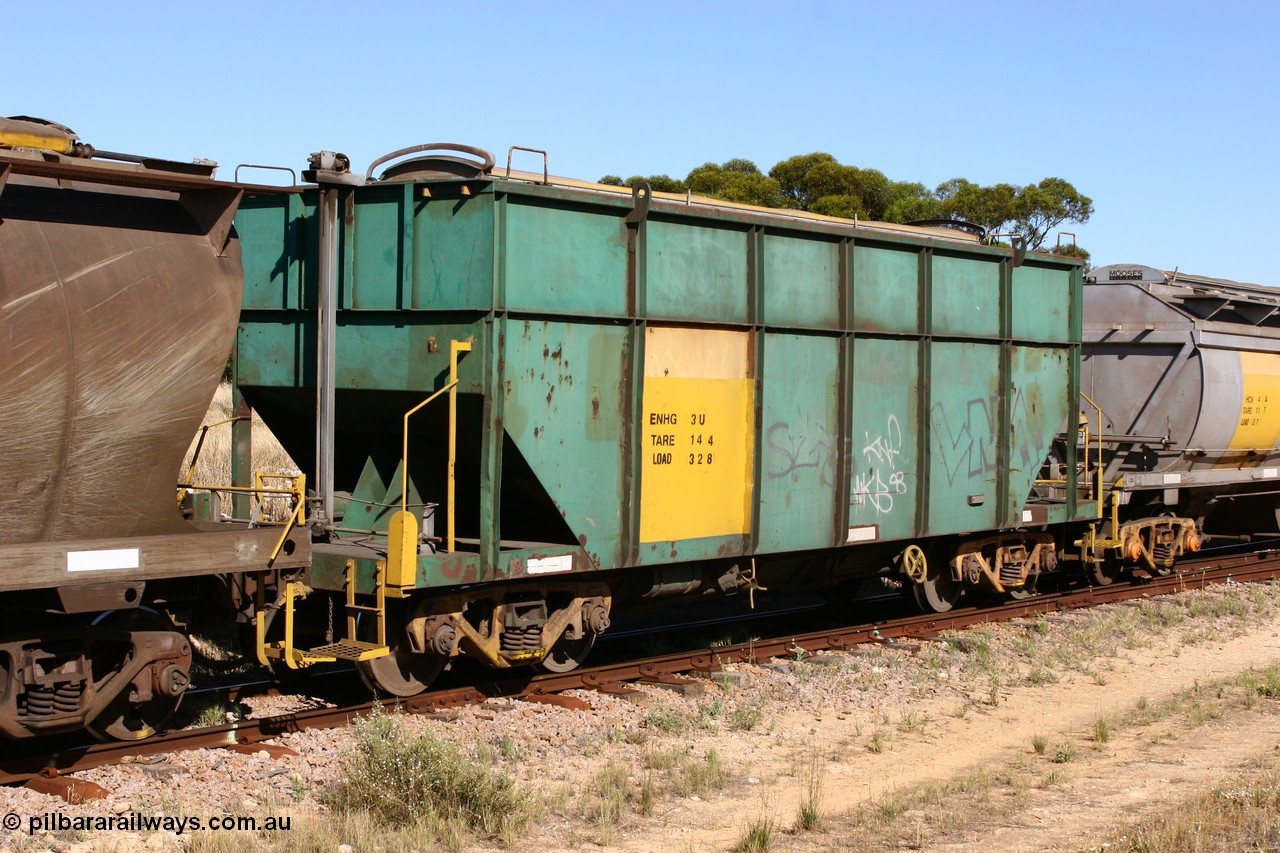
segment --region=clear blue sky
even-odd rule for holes
[[[415,143],[449,141],[487,147],[502,159],[512,143],[549,150],[552,173],[577,177],[664,173],[679,177],[703,162],[745,157],[766,171],[780,159],[813,151],[828,151],[842,162],[933,186],[952,177],[1025,184],[1053,175],[1070,181],[1096,204],[1092,221],[1074,229],[1096,263],[1127,262],[1280,286],[1274,262],[1272,209],[1280,177],[1277,160],[1280,5],[1266,2],[840,2],[836,0],[705,2],[294,3],[232,0],[224,3],[12,4],[6,10],[2,115],[32,114],[65,123],[98,148],[182,159],[213,158],[227,179],[238,162],[304,166],[307,154],[321,148],[346,152],[360,171],[381,154]]]

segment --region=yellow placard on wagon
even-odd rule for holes
[[[640,541],[653,542],[744,534],[749,532],[754,442],[754,381],[750,376],[749,341],[747,334],[714,330],[650,329],[646,342],[646,370],[643,402],[642,460]]]
[[[1280,439],[1280,354],[1242,351],[1240,355],[1243,378],[1243,393],[1240,416],[1237,427],[1229,444],[1229,449],[1267,449],[1275,447]]]

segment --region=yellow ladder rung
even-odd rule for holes
[[[367,613],[378,613],[380,608],[373,606],[346,604],[345,607],[348,612]]]

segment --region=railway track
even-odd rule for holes
[[[892,644],[933,637],[945,631],[1202,588],[1216,584],[1257,582],[1280,578],[1280,551],[1267,550],[1241,555],[1207,557],[1182,563],[1179,573],[1141,583],[1111,585],[1044,594],[991,607],[958,609],[945,614],[926,614],[741,643],[581,668],[570,673],[515,677],[432,690],[397,703],[405,712],[421,714],[440,713],[500,696],[587,710],[587,702],[563,693],[580,688],[616,694],[637,693],[631,683],[653,683],[677,686],[697,683],[691,676],[710,676],[732,665],[827,651],[840,651],[870,644]],[[289,750],[264,742],[303,729],[344,726],[379,703],[368,701],[331,708],[320,708],[209,727],[168,732],[142,741],[93,744],[0,757],[0,785],[23,785],[78,801],[106,794],[92,791],[98,786],[65,777],[69,773],[123,761],[202,748],[222,748],[279,755]]]

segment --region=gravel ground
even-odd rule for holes
[[[825,710],[848,714],[949,692],[949,673],[940,670],[925,688],[914,674],[913,655],[904,651],[883,650],[850,654],[816,655],[804,661],[781,661],[735,667],[723,683],[697,682],[684,693],[639,684],[638,695],[626,698],[592,691],[570,691],[592,707],[589,712],[513,700],[495,700],[443,714],[404,717],[410,732],[429,730],[467,749],[485,751],[526,789],[562,799],[584,785],[593,770],[611,759],[636,761],[659,740],[686,743],[691,753],[707,749],[749,754],[756,745],[789,738],[777,729],[777,720],[801,714],[820,718]],[[298,753],[271,758],[265,749],[252,754],[202,749],[75,773],[73,777],[95,783],[112,792],[104,799],[73,806],[58,798],[24,789],[0,790],[0,810],[24,816],[58,814],[74,817],[139,814],[152,817],[254,815],[301,808],[323,811],[317,795],[339,775],[341,758],[352,742],[349,728],[295,732],[268,742]],[[146,834],[101,834],[86,838],[63,832],[48,832],[29,838],[11,835],[5,843],[14,849],[81,853],[110,845],[118,849],[179,850],[190,846],[190,835],[160,831]],[[244,700],[255,716],[269,716],[316,705],[320,700],[285,697],[256,697]]]
[[[431,731],[513,778],[517,788],[543,804],[536,821],[537,835],[553,839],[539,849],[627,849],[615,829],[584,817],[593,780],[613,762],[635,779],[659,751],[681,750],[695,763],[714,753],[727,781],[714,792],[681,796],[672,783],[658,789],[661,819],[678,827],[682,808],[704,796],[746,796],[763,781],[756,767],[790,756],[795,774],[817,738],[829,752],[879,752],[883,744],[922,736],[930,721],[994,708],[1009,691],[1055,680],[1068,669],[1103,680],[1108,662],[1142,641],[1152,619],[1142,608],[1118,608],[984,628],[945,640],[920,642],[908,648],[881,647],[739,666],[717,682],[701,682],[684,693],[642,684],[631,698],[587,691],[571,692],[591,705],[587,712],[521,701],[496,700],[444,714],[403,718],[410,732]],[[349,728],[292,733],[271,742],[296,752],[273,759],[265,750],[247,755],[224,750],[197,750],[74,774],[112,792],[104,799],[76,805],[25,789],[0,789],[0,813],[16,813],[25,821],[19,831],[0,835],[0,849],[17,851],[186,850],[194,844],[190,832],[25,832],[30,816],[100,817],[138,815],[147,817],[325,815],[322,792],[340,776],[342,759],[354,741]],[[1280,591],[1254,586],[1185,595],[1239,607],[1240,613],[1215,604],[1205,615],[1215,635],[1246,624],[1259,612],[1274,613]],[[246,700],[255,716],[282,713],[318,702],[309,698],[260,697]],[[1088,651],[1050,657],[1045,650],[1066,648],[1066,637],[1090,637]],[[317,848],[342,853],[346,840],[336,836]],[[1164,620],[1186,635],[1201,622]],[[824,724],[840,721],[838,742],[823,734]],[[498,847],[498,841],[472,838],[463,846]],[[422,853],[439,847],[423,838]]]

